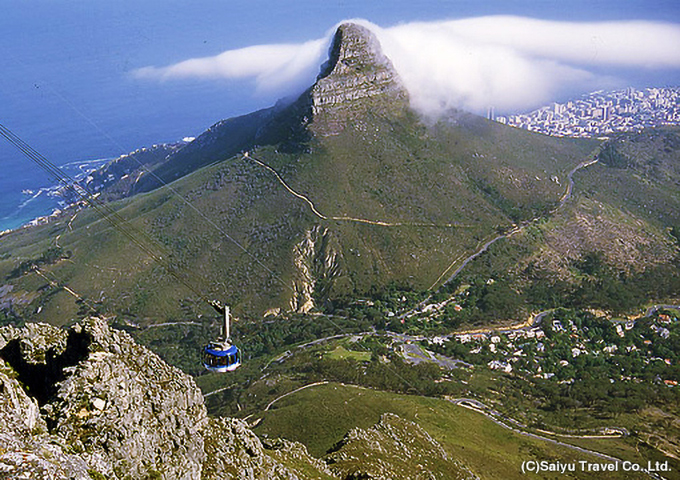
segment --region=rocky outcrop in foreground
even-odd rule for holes
[[[298,479],[314,477],[333,478],[322,462],[309,456],[303,446],[285,441],[275,449],[265,447],[244,422],[234,419],[213,419],[208,417],[201,392],[189,376],[168,365],[125,333],[113,330],[102,319],[90,318],[66,330],[43,324],[30,324],[21,329],[6,327],[0,330],[0,478],[87,479],[142,479],[153,478],[178,479]]]

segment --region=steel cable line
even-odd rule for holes
[[[294,293],[296,292],[275,272],[268,267],[253,254],[249,251],[239,242],[231,236],[222,228],[199,209],[191,202],[165,181],[153,171],[148,169],[141,161],[139,161],[133,152],[127,155],[134,160],[141,168],[144,172],[151,176],[172,193],[179,198],[205,221],[252,259],[261,267],[274,277],[286,288]],[[101,134],[120,150],[122,154],[126,154],[126,149],[106,132],[101,128],[60,93],[49,85],[47,85],[50,90],[70,107],[74,111],[97,130]]]
[[[211,301],[177,271],[176,267],[160,253],[151,248],[149,244],[162,251],[164,247],[151,237],[133,227],[115,211],[109,206],[98,200],[89,192],[77,184],[75,180],[52,163],[21,139],[5,126],[0,123],[0,135],[16,148],[25,156],[46,171],[58,181],[69,191],[73,193],[98,213],[116,229],[156,262],[163,267],[165,271],[171,275],[201,299],[209,303]],[[139,237],[144,237],[141,241]]]
[[[62,285],[58,280],[55,275],[51,273],[46,271],[42,271],[37,265],[34,265],[33,270],[37,275],[41,277],[49,283],[52,287],[57,288],[61,288],[74,297],[80,302],[87,306],[93,313],[98,315],[100,313],[98,309],[89,301],[77,292],[66,285]]]

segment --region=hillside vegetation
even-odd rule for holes
[[[5,318],[35,318],[63,324],[82,312],[94,310],[118,317],[122,324],[142,325],[200,319],[208,312],[200,297],[220,299],[232,305],[239,316],[258,319],[265,311],[300,312],[337,309],[358,298],[382,295],[387,287],[420,292],[446,281],[446,275],[487,242],[509,231],[513,234],[495,244],[462,272],[462,281],[494,279],[510,300],[503,314],[508,318],[560,301],[543,298],[546,291],[575,293],[606,280],[616,287],[628,278],[630,286],[646,275],[670,280],[658,289],[660,297],[673,297],[678,247],[677,129],[622,135],[600,147],[597,141],[553,138],[511,128],[457,111],[435,123],[426,123],[408,108],[408,94],[370,32],[355,25],[339,30],[333,55],[315,84],[297,100],[248,117],[247,134],[235,127],[241,120],[220,122],[192,143],[170,154],[162,164],[182,178],[166,186],[109,204],[132,228],[133,235],[166,263],[161,267],[93,210],[70,208],[51,224],[9,233],[0,241],[0,274],[5,280],[1,292]],[[625,303],[614,297],[596,302],[598,307],[616,304],[626,308],[638,304],[659,285],[651,280]],[[569,172],[595,159],[599,162],[575,173],[573,191]],[[579,268],[589,258],[596,258],[602,268]],[[248,155],[229,156],[238,148],[248,148]],[[133,189],[145,190],[142,180]]]

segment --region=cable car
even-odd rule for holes
[[[218,302],[215,301],[210,304],[220,313],[224,315],[224,321],[222,330],[222,334],[218,340],[208,343],[203,349],[203,355],[202,362],[204,367],[210,371],[222,373],[234,371],[242,364],[240,350],[234,345],[230,344],[230,311],[228,306],[223,306]]]

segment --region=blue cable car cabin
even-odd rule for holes
[[[238,348],[230,343],[230,310],[228,306],[224,306],[217,301],[209,302],[219,313],[224,315],[224,321],[222,327],[222,336],[216,341],[210,343],[203,348],[202,362],[204,367],[210,371],[222,373],[230,372],[236,370],[241,364],[241,354]]]
[[[217,342],[211,343],[204,347],[203,354],[203,364],[205,368],[212,371],[221,373],[235,371],[241,364],[241,354],[238,348],[226,342],[224,343]]]

